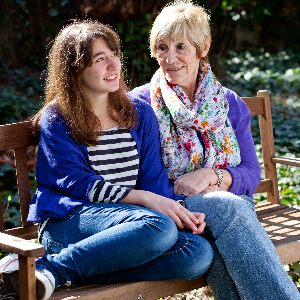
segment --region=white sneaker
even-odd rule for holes
[[[0,293],[2,296],[9,295],[19,295],[19,268],[18,255],[14,254],[7,256],[0,261]],[[36,276],[36,286],[37,300],[45,300],[49,299],[53,292],[55,288],[55,279],[51,272],[41,269],[43,270],[36,270],[35,274]]]
[[[11,254],[13,255],[9,255],[4,258],[0,260],[0,293],[2,296],[5,295],[19,295],[19,273],[18,269],[19,269],[18,255],[16,254]]]
[[[45,300],[49,299],[53,292],[55,288],[55,279],[51,272],[47,270],[42,269],[38,269],[35,273],[36,277],[36,286],[37,300]]]
[[[19,265],[18,256],[17,254],[10,254],[12,255],[7,255],[7,256],[0,260],[0,272],[11,272],[19,269]]]

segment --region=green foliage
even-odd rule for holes
[[[238,94],[246,96],[252,96],[256,93],[258,89],[266,89],[270,91],[273,96],[278,94],[279,95],[286,98],[299,96],[300,92],[300,54],[287,51],[283,51],[273,55],[261,49],[251,53],[247,51],[240,53],[229,51],[226,59],[222,60],[220,64],[223,70],[222,81],[224,85],[231,89],[235,90]],[[299,99],[298,104],[300,105]]]
[[[36,71],[32,72],[32,70],[21,69],[9,70],[4,63],[0,68],[0,88],[1,92],[0,95],[0,124],[11,123],[24,120],[33,115],[39,108],[41,104],[41,96],[43,92],[43,80],[40,79],[40,72]]]
[[[5,225],[6,229],[15,227],[20,226],[21,222],[20,223],[21,216],[19,211],[20,207],[19,204],[19,200],[17,192],[17,183],[15,171],[15,168],[7,163],[2,164],[4,165],[0,165],[0,188],[2,193],[1,196],[3,212],[4,214]]]
[[[150,81],[156,69],[158,69],[158,65],[155,59],[150,57],[150,52],[148,44],[149,33],[150,29],[150,25],[152,22],[150,14],[146,14],[136,21],[128,20],[123,23],[116,23],[116,29],[118,33],[123,44],[122,49],[125,59],[125,68],[127,69],[127,73],[125,73],[126,78],[129,82],[129,86],[135,87]]]
[[[228,57],[220,62],[223,69],[223,75],[221,78],[223,85],[235,91],[240,95],[247,96],[254,96],[259,89],[267,89],[271,95],[272,107],[272,117],[274,132],[275,151],[277,156],[300,157],[300,135],[299,131],[300,105],[300,54],[287,51],[282,51],[273,56],[261,49],[255,52],[245,52],[238,54],[234,52],[229,52]],[[277,167],[278,173],[280,197],[284,204],[295,205],[300,205],[300,168],[286,166],[278,164]],[[258,119],[253,117],[251,127],[255,144],[260,143],[259,136],[259,132]],[[265,195],[256,194],[254,197],[257,202],[266,199]],[[261,145],[257,144],[257,153],[261,153]],[[259,154],[259,160],[263,169],[261,154]],[[263,170],[262,171],[262,178],[264,178]]]
[[[2,51],[2,61],[8,62],[10,66],[18,67],[18,63],[29,65],[36,68],[41,68],[42,65],[47,53],[46,48],[47,44],[51,41],[63,25],[64,21],[61,14],[67,1],[51,0],[38,1],[34,0],[11,0],[9,1],[3,1],[0,4],[1,16],[0,23],[2,28],[5,28],[3,33],[7,34],[6,41],[5,43],[0,43],[0,54]]]
[[[15,167],[7,163],[2,164],[4,165],[0,165],[0,188],[2,204],[2,207],[4,215],[5,225],[4,223],[6,229],[17,227],[21,225],[21,218],[18,192],[16,175],[16,171]],[[32,197],[36,189],[36,182],[35,175],[33,171],[29,172],[29,177],[31,189]]]

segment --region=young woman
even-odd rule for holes
[[[157,120],[150,105],[139,99],[130,99],[126,96],[121,67],[120,41],[116,33],[108,27],[93,21],[74,22],[62,30],[56,38],[49,55],[45,105],[33,120],[35,131],[40,137],[37,168],[38,189],[31,203],[28,221],[39,222],[39,242],[45,246],[47,254],[36,262],[37,294],[38,299],[48,299],[56,287],[66,283],[77,284],[150,280],[192,279],[201,276],[210,266],[213,256],[212,247],[203,237],[192,233],[202,233],[205,226],[203,213],[190,213],[177,201],[183,198],[174,194],[161,160]],[[18,277],[17,266],[7,272],[0,272],[0,294],[18,293],[17,283]],[[6,258],[0,267],[3,271],[11,258]],[[190,232],[182,231],[185,226]]]

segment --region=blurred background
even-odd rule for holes
[[[171,1],[163,0],[1,0],[0,5],[0,124],[16,122],[30,118],[42,105],[47,53],[51,42],[61,28],[76,18],[87,18],[96,19],[105,24],[110,24],[118,33],[122,41],[122,50],[124,54],[125,75],[130,88],[149,82],[158,65],[154,59],[150,58],[148,41],[151,25],[163,6]],[[199,0],[193,2],[205,7],[211,15],[212,41],[209,57],[213,72],[223,85],[235,91],[241,96],[254,96],[259,89],[267,89],[271,96],[276,155],[300,157],[300,43],[300,1],[288,0],[266,0],[262,1],[244,0]],[[19,225],[18,199],[12,152],[1,152],[0,157],[0,189],[7,228]],[[283,203],[296,207],[300,206],[300,168],[290,168],[286,166],[279,166],[278,171],[280,194]],[[252,126],[254,140],[258,143],[257,150],[261,149],[256,128],[257,121],[254,117]],[[33,194],[36,188],[34,168],[29,172]],[[29,166],[34,165],[34,151],[28,151]],[[265,201],[264,195],[256,195],[255,201]],[[299,264],[291,269],[298,274],[300,269]],[[300,282],[298,275],[293,280]]]
[[[65,0],[2,0],[0,6],[0,89],[4,89],[1,94],[0,119],[1,123],[8,121],[18,120],[25,117],[38,107],[42,94],[45,65],[50,43],[62,27],[75,18],[87,18],[96,19],[105,24],[110,24],[119,34],[123,43],[122,48],[125,57],[126,77],[131,88],[149,81],[157,67],[155,60],[150,58],[148,40],[150,28],[156,16],[164,5],[171,1],[165,0]],[[263,1],[241,0],[199,0],[193,2],[205,7],[211,15],[211,25],[213,37],[210,53],[210,60],[214,73],[223,84],[244,96],[261,88],[271,88],[270,93],[293,93],[300,87],[298,82],[292,91],[282,90],[278,91],[268,79],[278,79],[280,86],[286,78],[290,82],[294,80],[299,82],[299,54],[300,24],[298,20],[300,13],[300,2],[291,0],[269,0]],[[13,113],[10,100],[5,109],[7,116],[1,110],[7,99],[14,97],[11,92],[26,96],[26,105]],[[254,81],[254,90],[246,83]],[[286,73],[282,71],[293,70]],[[15,99],[19,102],[19,97]],[[14,119],[12,113],[16,115]],[[245,80],[244,85],[241,81]]]

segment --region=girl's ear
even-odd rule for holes
[[[205,42],[205,45],[204,50],[201,56],[201,57],[205,57],[208,53],[210,48],[211,42],[211,41],[208,37]]]

